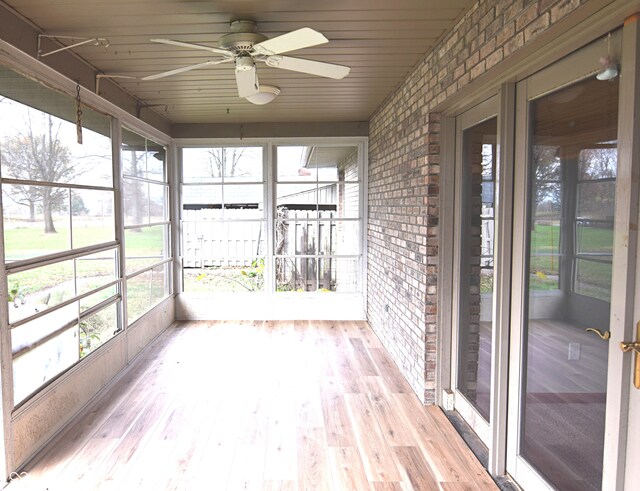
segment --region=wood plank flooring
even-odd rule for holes
[[[223,321],[215,322],[186,322],[165,332],[106,393],[24,469],[29,476],[8,486],[9,491],[25,489],[54,490],[130,490],[134,489],[237,490],[489,490],[498,489],[438,407],[423,407],[366,323],[315,321],[243,322]]]

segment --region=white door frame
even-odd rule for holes
[[[615,385],[616,395],[621,403],[616,413],[611,415],[611,427],[607,427],[607,432],[616,430],[615,423],[618,418],[622,429],[626,427],[627,433],[612,434],[610,446],[605,446],[605,462],[619,453],[620,457],[613,468],[611,479],[618,489],[636,489],[640,480],[640,467],[636,461],[640,451],[640,390],[633,386],[633,364],[635,356],[632,352],[615,358],[620,379],[610,378],[608,382]],[[640,253],[640,244],[638,240],[639,204],[639,185],[623,187],[617,196],[616,208],[629,217],[617,225],[614,238],[621,258],[618,264],[614,264],[613,281],[629,285],[617,322],[621,325],[619,331],[624,339],[612,336],[610,348],[615,351],[620,341],[635,341],[635,324],[640,318],[640,265],[637,260]],[[621,64],[624,69],[624,76],[620,81],[619,130],[619,160],[626,163],[620,166],[619,178],[630,184],[635,177],[636,184],[640,170],[640,122],[635,116],[640,106],[640,15],[636,14],[625,22],[622,35],[623,50]],[[635,289],[630,285],[635,278]]]

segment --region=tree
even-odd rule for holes
[[[144,195],[144,183],[136,179],[124,179],[124,206],[133,216],[133,223],[138,224],[142,224],[147,210],[146,195]],[[138,177],[143,177],[145,170],[145,164],[147,156],[147,152],[143,151],[139,151],[129,147],[123,146],[124,164],[124,171],[127,176]],[[134,232],[140,232],[140,229],[130,229]]]
[[[60,122],[56,125],[51,115],[42,114],[44,126],[42,134],[36,134],[31,119],[28,121],[26,133],[19,133],[5,141],[2,146],[2,163],[5,176],[17,179],[32,181],[42,181],[52,183],[68,183],[82,172],[71,165],[69,149],[62,144],[59,138]],[[29,207],[30,221],[35,221],[36,206],[41,206],[44,218],[45,233],[56,233],[53,217],[53,212],[62,210],[66,208],[68,196],[68,190],[47,186],[14,185],[8,195],[15,203]]]
[[[36,206],[40,200],[40,194],[38,189],[30,186],[13,185],[10,192],[5,193],[11,200],[20,205],[27,206],[29,209],[29,222],[36,222]]]
[[[611,179],[616,177],[617,163],[617,149],[614,147],[606,147],[604,146],[600,148],[585,149],[580,152],[579,159],[579,180]]]
[[[552,212],[556,214],[560,212],[560,208],[562,204],[562,187],[561,162],[558,155],[558,147],[554,146],[534,145],[532,149],[532,155],[535,177],[535,202],[537,211],[545,211],[548,213]]]
[[[615,208],[615,181],[617,170],[617,151],[615,147],[609,148],[603,146],[599,148],[583,149],[579,154],[579,171],[578,178],[580,182],[578,186],[578,208],[577,213],[584,217],[589,217],[593,219],[612,220]],[[610,223],[602,223],[599,225],[610,227],[614,225]]]
[[[71,200],[71,210],[73,216],[86,215],[89,211],[85,205],[84,201],[81,195],[76,193],[72,193]]]
[[[237,168],[239,162],[244,154],[245,148],[233,147],[225,147],[223,148],[213,148],[208,151],[208,169],[211,177],[222,177],[224,172],[225,177],[235,176],[238,169]]]

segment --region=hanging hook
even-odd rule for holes
[[[83,143],[82,126],[82,116],[81,99],[80,90],[81,92],[81,87],[78,80],[76,84],[76,118],[77,140],[78,145]]]

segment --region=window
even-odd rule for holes
[[[531,233],[531,264],[530,287],[534,290],[551,290],[562,289],[608,302],[611,283],[617,152],[614,143],[602,142],[592,148],[584,148],[535,145],[532,150],[534,189],[533,227]]]
[[[280,292],[359,292],[361,252],[361,237],[360,182],[357,147],[347,146],[278,146],[277,151],[274,227],[275,289]]]
[[[15,404],[19,403],[50,380],[113,337],[119,330],[120,282],[115,234],[113,172],[109,117],[82,106],[83,144],[77,144],[76,107],[74,99],[52,91],[5,68],[0,68],[0,161],[4,252],[9,305],[7,322],[11,332]]]
[[[584,149],[579,152],[576,202],[573,290],[577,293],[610,302],[610,295],[612,271],[613,236],[615,202],[615,186],[617,162],[617,151],[615,143],[605,144],[597,148]]]
[[[183,280],[184,292],[238,293],[243,292],[338,292],[361,293],[363,213],[361,207],[361,179],[359,147],[355,145],[282,145],[272,146],[274,161],[270,163],[263,146],[215,146],[204,148],[183,148],[182,153],[181,190],[181,215]]]
[[[166,149],[161,145],[124,128],[122,134],[123,201],[124,215],[124,250],[127,287],[127,316],[129,325],[154,307],[171,293],[170,260],[171,262],[170,239],[171,228],[168,209],[169,197],[166,163]]]
[[[202,291],[217,292],[255,292],[264,291],[265,251],[266,238],[265,189],[262,147],[211,147],[207,148],[185,148],[182,152],[182,239],[184,290],[188,292]]]

